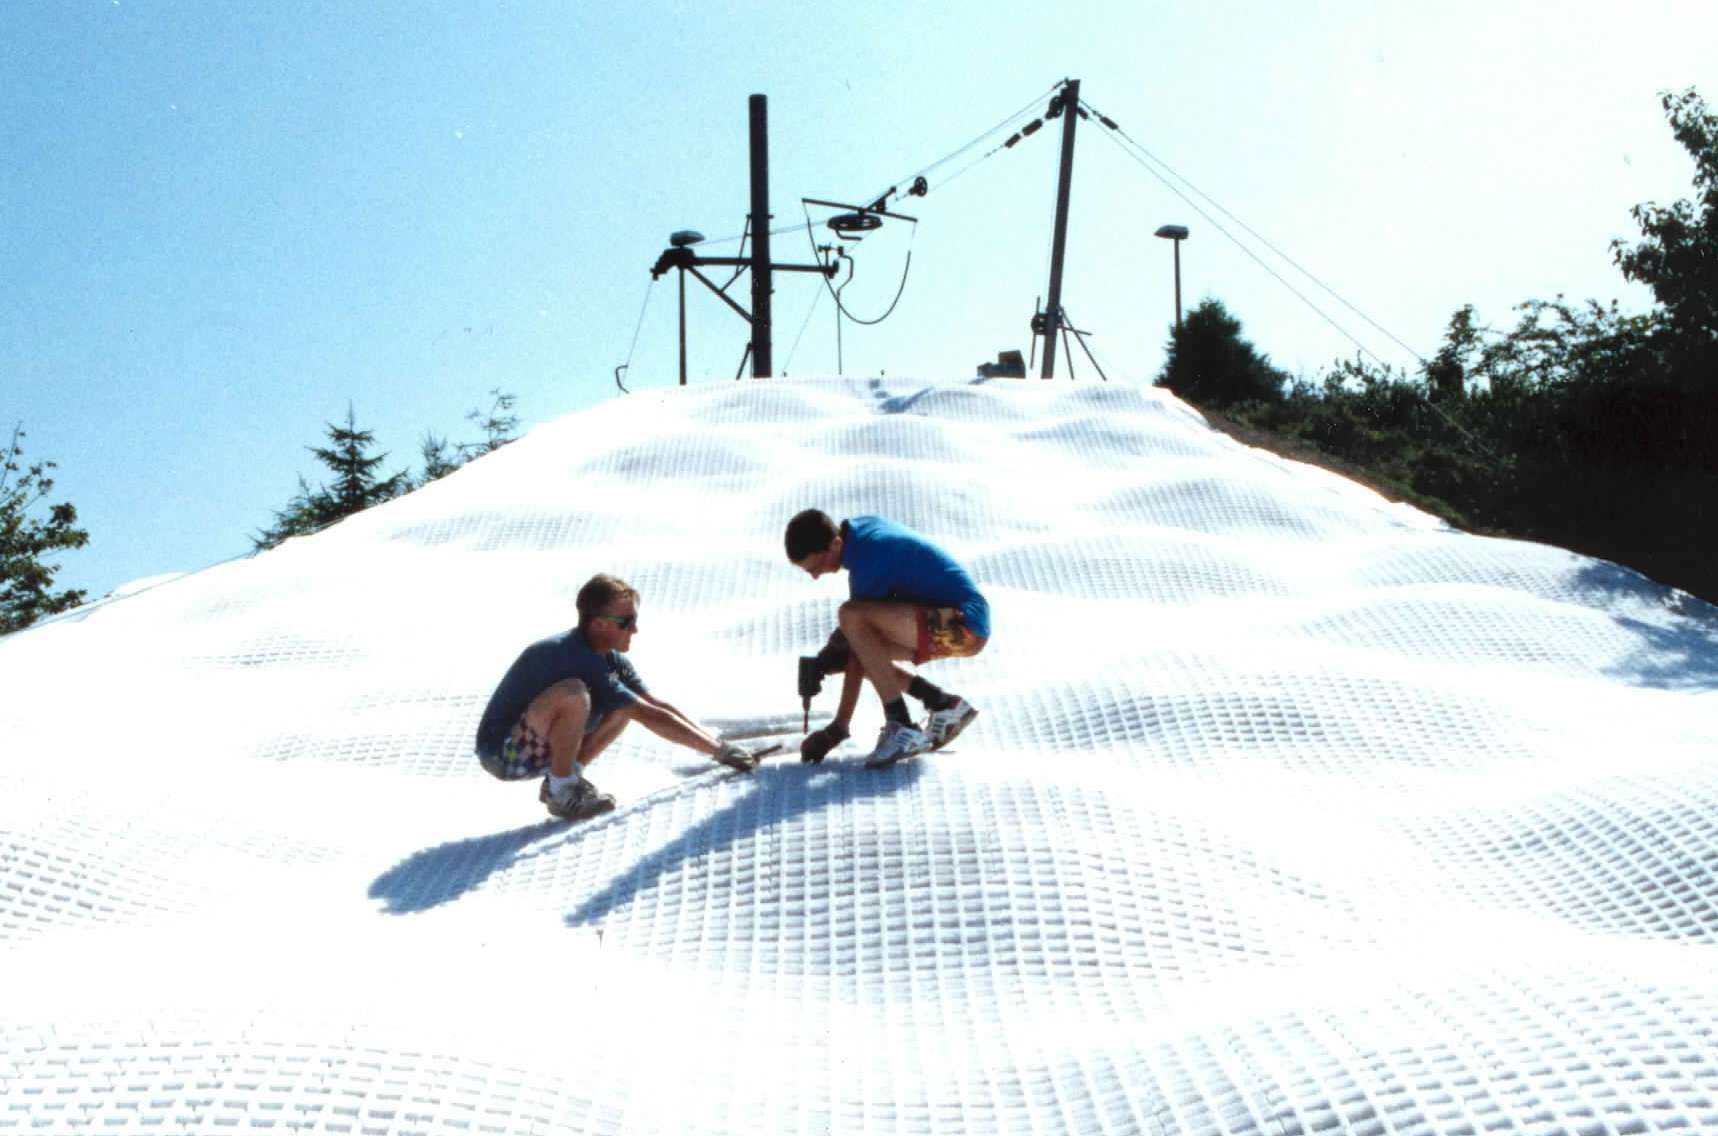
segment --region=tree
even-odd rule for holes
[[[513,441],[519,422],[518,417],[511,412],[516,400],[515,396],[498,388],[491,390],[492,404],[488,411],[473,408],[465,417],[484,431],[484,440],[477,442],[453,444],[445,437],[427,430],[420,443],[420,451],[423,461],[423,473],[415,485],[422,486],[446,476],[475,458],[494,451]]]
[[[1480,330],[1474,325],[1474,307],[1470,304],[1458,310],[1452,317],[1447,327],[1445,343],[1424,368],[1429,398],[1444,402],[1460,400],[1466,394],[1466,382],[1473,357],[1480,347]]]
[[[45,563],[42,557],[57,552],[87,545],[88,533],[76,527],[77,512],[70,503],[50,505],[46,520],[31,515],[31,510],[51,493],[55,482],[46,474],[57,466],[51,460],[23,465],[23,439],[27,436],[20,423],[15,426],[8,447],[0,453],[0,634],[23,629],[42,617],[75,607],[86,599],[83,590],[69,589],[55,594],[51,588],[59,566]]]
[[[420,451],[423,461],[423,475],[417,484],[421,486],[446,476],[461,467],[465,460],[459,448],[453,447],[445,437],[426,431],[420,443]]]
[[[379,480],[376,471],[386,459],[387,453],[371,456],[369,450],[374,443],[374,433],[357,429],[353,410],[349,403],[348,416],[345,427],[327,425],[332,445],[328,447],[312,447],[311,452],[337,476],[329,489],[338,509],[336,520],[405,493],[410,487],[409,475],[403,471]]]
[[[1166,361],[1156,383],[1202,405],[1221,408],[1247,402],[1280,402],[1289,376],[1274,367],[1241,335],[1242,323],[1227,312],[1222,302],[1207,298],[1188,314],[1182,327],[1172,330]]]
[[[471,410],[466,417],[484,431],[485,441],[463,445],[459,448],[467,460],[494,451],[514,440],[519,420],[512,412],[516,399],[514,395],[497,388],[491,390],[492,404],[487,412],[476,409]]]
[[[1695,200],[1679,200],[1666,207],[1647,202],[1630,211],[1646,238],[1632,247],[1612,241],[1613,259],[1628,279],[1649,285],[1662,308],[1668,328],[1687,346],[1697,346],[1709,353],[1718,342],[1718,115],[1711,114],[1693,87],[1679,94],[1663,93],[1660,99],[1676,139],[1695,160]]]
[[[275,514],[275,524],[252,539],[257,552],[271,548],[289,538],[315,532],[336,521],[408,492],[412,481],[405,470],[383,478],[376,473],[388,454],[371,455],[375,435],[356,427],[354,410],[349,406],[345,427],[326,424],[330,446],[307,448],[336,476],[330,485],[315,489],[300,475],[298,492],[285,508]]]
[[[1710,520],[1718,499],[1718,119],[1692,90],[1662,98],[1674,135],[1695,160],[1694,196],[1668,205],[1644,204],[1632,211],[1643,238],[1638,244],[1611,243],[1613,258],[1626,277],[1649,285],[1657,302],[1647,314],[1625,314],[1614,301],[1531,300],[1518,305],[1516,326],[1497,330],[1480,325],[1470,305],[1455,312],[1442,344],[1416,381],[1358,363],[1338,364],[1321,385],[1296,380],[1282,401],[1257,400],[1224,407],[1245,394],[1250,349],[1220,311],[1196,311],[1161,382],[1227,413],[1226,418],[1274,433],[1289,449],[1306,444],[1435,509],[1454,523],[1550,543],[1630,565],[1669,585],[1718,601],[1718,544]]]

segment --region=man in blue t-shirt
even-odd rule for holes
[[[597,574],[581,588],[576,600],[578,627],[528,646],[510,667],[492,695],[478,727],[475,749],[485,770],[504,781],[543,776],[539,797],[552,815],[577,821],[612,810],[616,801],[584,778],[584,770],[634,719],[664,739],[694,749],[733,769],[751,771],[759,757],[740,746],[721,742],[669,704],[651,695],[625,653],[638,629],[639,593],[614,575]]]
[[[917,753],[943,747],[971,722],[978,712],[962,698],[938,688],[895,661],[910,659],[916,666],[933,659],[976,656],[990,636],[989,606],[968,572],[946,552],[913,530],[877,516],[859,516],[837,523],[820,510],[807,509],[790,520],[785,537],[788,560],[814,578],[845,569],[850,577],[850,599],[839,608],[839,628],[817,660],[822,673],[846,672],[841,701],[834,720],[802,743],[802,758],[816,763],[847,736],[861,676],[870,680],[883,704],[886,722],[866,765],[880,768]],[[907,693],[924,703],[928,712],[923,730],[914,725],[903,697]]]

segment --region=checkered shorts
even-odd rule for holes
[[[479,755],[483,768],[492,775],[503,780],[522,780],[543,775],[549,770],[550,757],[547,739],[521,718],[503,744],[499,757]]]

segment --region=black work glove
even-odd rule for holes
[[[838,628],[831,635],[825,646],[815,656],[804,656],[799,659],[797,681],[798,693],[802,699],[809,699],[821,692],[823,676],[840,673],[845,670],[852,651],[843,633]]]
[[[849,737],[848,729],[839,723],[832,722],[824,727],[807,735],[800,747],[801,759],[803,763],[820,763],[834,747]]]
[[[822,674],[827,675],[838,673],[845,670],[851,655],[850,645],[843,632],[838,628],[830,636],[824,648],[814,657],[818,662]]]

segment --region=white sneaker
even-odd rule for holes
[[[941,710],[933,711],[926,717],[925,732],[930,741],[932,749],[941,749],[955,738],[977,715],[978,711],[963,699],[957,698],[953,705]]]
[[[614,810],[616,803],[612,795],[600,792],[595,786],[582,778],[564,787],[562,793],[558,795],[552,793],[546,776],[540,787],[539,798],[550,814],[559,818],[576,821],[587,819]]]
[[[866,768],[882,768],[931,749],[930,739],[913,725],[887,721],[880,732],[877,745],[864,763]]]

